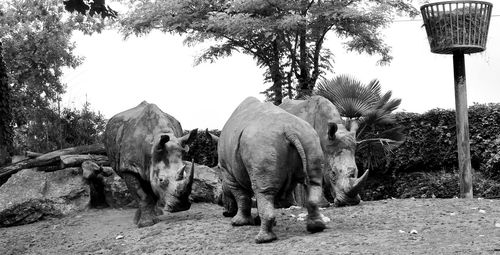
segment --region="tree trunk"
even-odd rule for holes
[[[0,43],[0,166],[4,165],[10,162],[12,147],[13,140],[12,139],[13,135],[12,122],[12,112],[10,104],[10,90],[7,79],[7,71],[6,66],[3,59],[3,49],[1,41]]]
[[[307,48],[306,39],[306,34],[307,32],[305,27],[300,33],[299,38],[299,58],[298,65],[300,73],[299,77],[297,77],[298,81],[297,98],[302,98],[305,96],[312,94],[312,90],[310,85],[309,72]]]
[[[271,73],[271,77],[273,81],[272,89],[274,98],[273,99],[273,103],[276,105],[280,105],[282,102],[283,96],[282,89],[283,83],[282,85],[283,77],[280,65],[280,55],[278,43],[275,39],[273,42],[273,57],[270,68]]]

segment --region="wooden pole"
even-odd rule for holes
[[[454,52],[453,55],[455,90],[456,120],[457,138],[458,158],[460,185],[460,198],[473,198],[472,179],[472,173],[470,157],[469,129],[468,122],[468,114],[467,99],[466,82],[464,52]]]

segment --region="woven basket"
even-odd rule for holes
[[[452,54],[455,52],[461,52],[467,54],[481,52],[485,50],[492,8],[492,4],[484,1],[447,1],[445,2],[440,2],[423,5],[420,9],[422,14],[431,49],[431,52],[441,54]]]

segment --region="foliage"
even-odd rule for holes
[[[326,1],[290,0],[219,1],[209,0],[185,0],[151,1],[145,0],[132,4],[129,12],[121,22],[123,33],[127,36],[132,34],[141,35],[149,33],[152,29],[158,29],[164,32],[186,35],[185,44],[192,45],[208,41],[212,44],[195,62],[211,61],[240,52],[253,56],[259,66],[265,69],[265,81],[274,83],[270,88],[264,92],[270,101],[278,105],[286,92],[290,98],[294,93],[298,98],[310,95],[318,78],[325,72],[331,69],[332,52],[322,46],[326,36],[331,30],[338,37],[346,39],[345,45],[347,50],[381,55],[382,64],[391,60],[390,49],[384,42],[379,30],[388,25],[395,14],[407,13],[413,16],[419,13],[407,0]],[[292,83],[297,85],[293,90]]]
[[[458,169],[457,162],[456,134],[455,121],[455,110],[434,109],[423,114],[407,113],[396,113],[396,120],[405,127],[407,139],[388,159],[387,165],[388,171],[395,172],[438,171],[454,172]],[[489,178],[500,180],[500,104],[475,104],[469,108],[469,133],[471,148],[471,162],[474,169],[481,172]]]
[[[459,192],[459,178],[458,173],[452,173],[440,171],[438,172],[424,172],[402,173],[396,177],[373,180],[367,185],[361,194],[363,201],[396,198],[455,198]],[[492,198],[496,198],[500,197],[500,183],[485,176],[481,173],[475,172],[473,180],[473,193],[475,197]]]
[[[93,144],[102,142],[102,136],[105,129],[106,120],[100,112],[95,112],[90,108],[90,104],[87,102],[83,105],[82,110],[66,108],[62,111],[62,137],[64,143],[62,147],[69,147],[73,146]]]
[[[62,20],[63,12],[62,6],[51,5],[42,1],[26,0],[28,1],[14,1],[8,5],[0,19],[0,37],[4,46],[4,55],[7,66],[12,96],[12,105],[14,121],[18,127],[26,124],[29,120],[34,118],[33,114],[36,109],[49,107],[49,105],[57,100],[59,95],[64,92],[64,86],[60,81],[63,67],[75,67],[81,63],[81,59],[73,55],[73,51],[75,47],[70,41],[72,29],[70,25]]]
[[[90,109],[90,105],[86,102],[80,110],[73,108],[63,108],[60,112],[54,107],[42,109],[38,109],[34,115],[36,119],[30,121],[25,125],[15,130],[15,152],[20,155],[26,150],[44,153],[58,149],[82,145],[94,144],[102,142],[102,135],[104,131],[106,121],[103,115]]]
[[[8,84],[6,67],[3,58],[3,49],[1,41],[0,43],[0,142],[1,140],[0,149],[0,166],[4,164],[9,160],[12,149],[13,136],[13,132],[11,124],[12,120],[12,111],[10,105],[10,88]]]
[[[77,12],[83,15],[89,14],[87,15],[92,16],[96,14],[100,14],[102,18],[110,17],[111,18],[117,18],[118,13],[105,4],[105,0],[95,0],[91,1],[85,0],[65,0],[64,5],[65,9],[70,12]]]
[[[105,25],[102,19],[79,14],[70,15],[64,11],[63,2],[59,0],[36,1],[32,0],[15,0],[0,3],[0,38],[4,51],[4,58],[7,68],[10,101],[8,107],[12,109],[12,123],[8,123],[14,128],[16,140],[16,152],[21,148],[26,148],[43,152],[52,148],[59,147],[64,143],[60,139],[56,139],[57,134],[52,134],[48,131],[59,130],[53,128],[59,117],[54,109],[53,105],[60,101],[60,96],[65,90],[65,85],[60,82],[64,67],[74,68],[80,64],[83,59],[73,55],[75,46],[71,40],[71,35],[74,30],[80,30],[86,33],[99,32]],[[5,111],[7,106],[1,106],[0,110]],[[43,130],[49,130],[43,134]],[[36,143],[44,141],[40,144]]]
[[[385,156],[404,141],[404,136],[402,133],[402,128],[396,125],[396,121],[392,113],[395,110],[399,107],[402,99],[391,99],[392,95],[391,90],[383,94],[380,82],[376,79],[371,81],[365,85],[355,78],[347,75],[339,75],[330,80],[324,80],[319,83],[315,94],[325,97],[334,104],[343,118],[347,119],[347,124],[351,126],[355,121],[359,127],[357,134],[357,140],[358,142],[356,155],[357,161],[363,165],[363,168],[373,169],[383,163]]]
[[[217,147],[216,143],[206,136],[205,131],[201,132],[199,131],[196,138],[190,146],[189,152],[185,155],[183,159],[189,161],[193,160],[198,164],[202,164],[211,167],[218,165]],[[209,132],[214,135],[220,136],[220,130],[210,130]],[[189,131],[184,131],[184,135],[189,133]]]

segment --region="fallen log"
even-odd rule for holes
[[[105,148],[103,144],[92,144],[94,145],[89,145],[73,147],[58,150],[41,155],[37,157],[24,160],[8,165],[4,167],[0,168],[0,180],[9,177],[13,174],[23,169],[38,167],[48,167],[45,169],[51,169],[51,171],[55,171],[54,169],[58,170],[63,168],[55,169],[61,166],[60,165],[61,160],[60,156],[69,155],[85,154],[104,155],[106,154]]]
[[[109,166],[109,164],[108,157],[103,155],[63,155],[59,157],[60,159],[60,165],[61,169],[69,167],[77,166],[81,166],[81,164],[85,161],[92,161],[96,163],[97,165],[102,166]]]
[[[87,154],[104,155],[107,153],[103,144],[94,144],[92,145],[88,145],[73,147],[58,150],[44,154],[36,158],[36,159],[43,160],[51,158],[54,158],[63,155],[68,155]]]
[[[31,158],[35,158],[40,156],[44,154],[42,153],[34,152],[30,151],[26,151],[24,154],[26,157]]]

